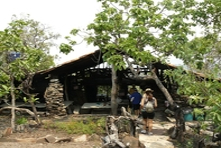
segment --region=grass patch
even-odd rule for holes
[[[28,123],[28,122],[27,118],[23,117],[18,117],[20,118],[16,119],[15,123],[19,125]]]
[[[63,131],[69,134],[91,134],[95,133],[100,135],[105,133],[105,128],[106,118],[104,117],[96,118],[88,117],[88,118],[80,120],[62,121],[58,121],[47,123],[44,124],[44,128],[49,129],[54,129],[59,131]]]

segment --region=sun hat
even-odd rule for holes
[[[152,92],[154,91],[150,88],[146,88],[145,91],[146,92]]]

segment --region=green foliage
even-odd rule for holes
[[[0,38],[1,42],[0,47],[0,80],[1,84],[5,84],[0,87],[0,96],[4,96],[8,94],[11,90],[17,94],[15,95],[21,95],[15,92],[16,88],[12,88],[11,86],[14,81],[21,82],[25,79],[26,76],[34,73],[39,70],[42,70],[51,66],[55,64],[53,62],[54,58],[48,54],[49,48],[53,45],[49,43],[60,35],[55,35],[48,31],[38,22],[28,18],[19,19],[15,16],[13,16],[12,20],[7,28],[0,32]],[[12,61],[9,56],[12,52],[16,52],[20,54],[20,56]],[[7,87],[9,89],[4,89]],[[21,89],[23,88],[18,88]]]
[[[29,102],[38,103],[36,102],[40,99],[38,98],[34,98],[36,97],[32,96],[29,98],[23,97],[23,101],[26,103]]]
[[[160,1],[148,0],[98,0],[102,5],[102,11],[96,14],[94,21],[87,26],[86,31],[82,30],[73,29],[71,34],[75,36],[82,33],[81,37],[83,37],[88,44],[92,44],[102,51],[103,55],[103,60],[114,66],[115,70],[122,70],[134,64],[141,65],[146,65],[150,63],[159,61],[162,62],[171,55],[182,60],[187,68],[178,67],[176,70],[164,72],[180,86],[176,93],[187,96],[198,96],[194,98],[190,98],[190,103],[198,104],[200,103],[210,108],[205,111],[209,117],[217,125],[217,129],[221,129],[220,121],[221,117],[221,92],[221,84],[219,80],[221,75],[220,69],[221,61],[220,24],[221,2],[213,0],[202,1],[192,0],[164,0]],[[66,53],[72,51],[72,46],[77,42],[73,41],[63,47],[67,48],[63,51]],[[201,36],[198,35],[197,28],[201,28]]]
[[[79,120],[65,121],[64,122],[60,121],[55,122],[51,123],[45,123],[44,126],[45,128],[50,129],[55,129],[57,130],[66,132],[70,134],[94,134],[92,133],[100,134],[104,134],[105,132],[105,125],[106,121],[104,117],[103,117],[96,119],[90,118],[84,119],[80,121]]]
[[[60,35],[52,32],[50,27],[32,19],[27,15],[20,18],[19,18],[15,15],[13,15],[12,20],[12,22],[8,25],[11,26],[14,28],[21,30],[21,31],[19,34],[19,36],[22,41],[24,45],[30,48],[34,49],[38,51],[39,50],[43,51],[43,53],[38,53],[38,56],[35,58],[38,58],[39,62],[39,66],[36,67],[37,70],[43,70],[48,68],[52,66],[54,66],[54,56],[50,55],[49,54],[51,47],[55,46],[57,45],[53,42],[60,37]]]
[[[200,74],[191,72],[192,71],[187,71],[186,73],[182,72],[185,70],[179,69],[172,71],[167,71],[167,73],[170,77],[174,79],[179,86],[177,93],[181,95],[185,95],[190,97],[188,97],[188,101],[192,106],[194,103],[195,107],[197,105],[206,106],[203,108],[199,109],[195,109],[194,112],[199,115],[206,114],[206,120],[212,120],[216,128],[216,130],[221,131],[221,127],[220,123],[221,119],[221,95],[220,91],[221,85],[220,81],[214,78],[213,75],[208,72],[204,74]]]
[[[7,86],[3,84],[3,85],[0,86],[0,97],[2,97],[8,94],[9,94],[10,90],[11,89]]]
[[[27,101],[34,101],[30,93],[29,93],[31,81],[33,76],[35,72],[48,68],[53,65],[54,65],[53,60],[53,56],[48,55],[49,49],[52,45],[52,40],[56,37],[46,30],[45,26],[43,26],[38,22],[33,20],[27,19],[16,19],[16,15],[9,24],[7,28],[0,32],[0,82],[3,86],[0,86],[0,97],[7,99],[11,98],[12,105],[16,105],[15,100],[22,97],[21,95],[24,94],[28,95],[31,99]],[[15,129],[15,113],[12,109],[12,118],[11,127]],[[20,125],[20,123],[27,122],[22,118],[17,121]],[[11,58],[13,53],[17,53],[19,56],[15,58]]]
[[[15,123],[19,125],[28,123],[28,122],[27,118],[23,117],[19,117],[16,121],[17,122]]]
[[[67,44],[62,43],[59,48],[60,48],[60,51],[65,54],[67,54],[71,52],[73,50],[71,46]]]
[[[188,35],[192,35],[194,33],[191,29],[192,23],[184,20],[188,18],[195,5],[195,1],[188,1],[186,2],[166,0],[160,2],[156,2],[152,0],[145,1],[135,0],[99,0],[103,8],[101,12],[97,13],[93,23],[88,24],[86,31],[87,32],[76,29],[71,30],[71,34],[75,36],[82,33],[81,37],[83,37],[88,43],[98,47],[103,53],[103,59],[118,70],[126,69],[129,60],[125,61],[125,58],[132,58],[134,63],[140,64],[144,64],[160,60],[160,57],[153,56],[153,49],[155,53],[160,52],[166,57],[174,53],[179,57],[181,55],[180,48],[184,50],[184,44],[188,42]],[[66,44],[61,44],[60,48],[62,52],[66,53],[72,51],[72,45],[68,36],[69,46]],[[168,11],[175,12],[166,14]]]

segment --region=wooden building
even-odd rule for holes
[[[103,86],[103,90],[104,88],[110,89],[111,85],[111,67],[104,62],[103,64],[102,55],[99,49],[97,51],[87,54],[78,58],[62,64],[56,67],[46,70],[37,72],[34,77],[33,84],[34,92],[38,94],[40,101],[44,101],[44,95],[45,91],[48,86],[50,79],[58,79],[61,84],[63,85],[64,89],[64,96],[65,100],[72,100],[77,103],[82,104],[85,102],[92,102],[96,101],[100,94],[99,93],[99,86]],[[129,85],[135,85],[139,86],[144,89],[147,87],[151,87],[153,89],[158,90],[158,88],[153,80],[139,80],[139,81],[128,78],[127,76],[131,74],[130,70],[126,69],[118,72],[119,89],[119,93],[124,100],[126,97]],[[177,67],[168,64],[168,65],[157,63],[153,64],[157,69],[157,74],[160,79],[167,89],[170,91],[172,88],[171,84],[167,84],[165,80],[166,79],[163,74],[163,71],[169,69],[173,69]],[[147,68],[140,68],[140,75],[144,75],[151,71]]]
[[[78,105],[82,105],[86,102],[110,101],[111,79],[111,67],[102,61],[102,54],[99,49],[93,52],[80,57],[76,59],[72,60],[50,69],[42,71],[36,73],[33,79],[33,83],[34,93],[38,93],[38,98],[40,98],[40,102],[45,102],[44,94],[51,80],[55,79],[59,81],[63,87],[63,96],[65,101],[73,101],[73,104]],[[127,101],[128,87],[134,85],[138,86],[142,89],[149,87],[155,90],[156,96],[160,91],[156,84],[154,80],[132,80],[129,76],[133,73],[128,69],[116,72],[118,76],[119,94],[119,98]],[[170,93],[173,89],[172,84],[168,84],[169,81],[165,81],[167,78],[163,74],[164,70],[177,68],[175,66],[167,64],[155,63],[154,66],[157,69],[156,73],[161,81]],[[140,68],[139,66],[140,75],[144,75],[148,74],[151,70],[146,67]]]

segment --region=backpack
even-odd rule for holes
[[[154,111],[154,106],[152,101],[147,101],[147,102],[144,107],[146,112],[150,113]]]

